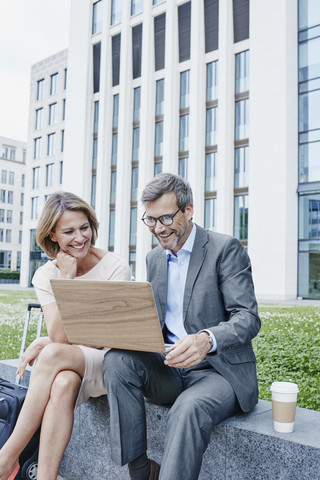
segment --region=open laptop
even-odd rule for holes
[[[67,337],[70,343],[98,347],[109,347],[121,349],[154,352],[164,352],[169,350],[170,346],[164,343],[152,290],[150,283],[146,282],[114,281],[104,281],[72,279],[52,279],[51,284],[58,308],[60,312]]]

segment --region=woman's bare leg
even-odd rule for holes
[[[85,370],[85,358],[82,351],[79,347],[66,344],[53,343],[46,346],[41,353],[36,367],[22,408],[13,432],[6,443],[0,451],[0,480],[6,480],[18,463],[19,455],[28,443],[40,425],[50,396],[52,384],[57,374],[63,370],[70,370],[76,373],[82,377]]]
[[[75,404],[81,383],[81,378],[77,373],[70,371],[62,371],[56,377],[52,385],[50,398],[47,404],[42,421],[38,462],[38,467],[37,480],[56,480],[63,455],[71,436],[74,418],[74,410]]]

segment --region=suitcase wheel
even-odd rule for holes
[[[21,473],[21,480],[36,480],[37,478],[37,474],[38,462],[36,461],[27,462],[22,466]]]

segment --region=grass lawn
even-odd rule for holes
[[[254,349],[257,357],[257,365],[258,379],[261,399],[271,400],[270,387],[273,381],[292,381],[298,384],[300,390],[298,396],[298,406],[320,411],[320,308],[316,306],[306,306],[270,304],[260,304],[259,309],[262,325],[259,335],[253,340]],[[26,315],[28,302],[37,302],[35,293],[31,290],[0,290],[0,359],[18,358]],[[35,338],[39,311],[33,310],[30,322],[30,332],[27,345]]]

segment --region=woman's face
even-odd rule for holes
[[[55,231],[50,233],[50,239],[59,244],[60,250],[78,259],[84,258],[88,253],[90,246],[91,246],[92,232],[88,218],[82,211],[76,211],[66,210],[59,219],[56,225]]]

